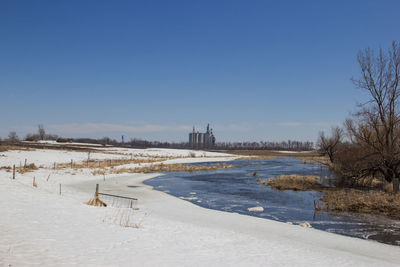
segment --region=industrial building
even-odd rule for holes
[[[207,131],[204,133],[196,132],[194,126],[192,133],[189,133],[189,145],[194,148],[205,148],[212,147],[215,145],[216,139],[214,135],[213,136],[212,128],[211,130],[208,123],[207,127]]]

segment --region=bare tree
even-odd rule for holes
[[[38,127],[38,132],[40,139],[41,140],[45,140],[46,138],[46,133],[44,128],[42,124],[39,124]]]
[[[15,131],[11,131],[8,135],[8,141],[13,142],[17,142],[19,141],[19,137],[17,135]]]
[[[393,192],[397,193],[399,189],[400,161],[400,119],[399,100],[400,92],[399,83],[400,61],[400,44],[394,41],[391,48],[385,53],[381,48],[376,56],[371,49],[360,51],[358,55],[358,60],[361,70],[361,77],[358,79],[352,79],[355,85],[369,94],[370,100],[366,103],[359,106],[359,111],[354,115],[354,119],[348,119],[345,124],[351,140],[361,148],[364,152],[361,159],[371,163],[364,167],[360,172],[369,175],[380,173],[385,180],[393,183]]]
[[[331,136],[327,137],[323,131],[319,133],[318,141],[317,142],[317,146],[320,152],[325,155],[328,155],[331,162],[333,163],[335,158],[335,154],[336,154],[342,141],[343,137],[343,131],[341,128],[337,127],[333,127],[331,130]]]
[[[28,133],[25,138],[24,140],[27,141],[36,141],[40,140],[40,138],[39,134],[34,134]]]

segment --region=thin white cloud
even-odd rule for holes
[[[188,131],[192,128],[190,126],[182,125],[157,125],[153,124],[139,125],[109,124],[111,123],[85,123],[81,124],[77,123],[71,123],[73,124],[68,124],[46,125],[48,132],[56,132],[60,134],[84,134],[107,133],[117,132],[122,133],[149,133],[171,131],[179,131],[181,130]]]

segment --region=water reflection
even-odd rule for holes
[[[171,173],[147,181],[146,184],[154,186],[158,190],[163,191],[175,196],[183,198],[200,206],[213,209],[243,214],[285,222],[299,223],[307,221],[315,228],[334,233],[375,240],[389,244],[400,245],[400,222],[376,215],[363,215],[347,213],[330,213],[322,211],[314,212],[314,200],[321,199],[322,193],[314,191],[298,192],[288,191],[276,191],[267,186],[262,186],[257,182],[256,178],[266,179],[281,175],[297,174],[302,175],[316,175],[322,177],[332,178],[334,174],[325,166],[321,164],[304,164],[299,160],[292,158],[278,158],[274,160],[262,161],[233,161],[231,163],[239,166],[233,169],[222,169],[214,171],[209,171],[189,173],[185,172]],[[265,209],[260,213],[249,212],[248,207],[261,206]],[[252,176],[257,171],[257,177]]]

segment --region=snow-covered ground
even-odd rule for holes
[[[83,161],[87,160],[87,153],[57,150],[0,151],[0,167],[23,164],[26,158],[28,163],[45,166],[35,171],[17,175],[15,180],[11,179],[13,173],[0,169],[0,266],[223,266],[399,266],[400,248],[369,241],[337,235],[313,229],[253,217],[201,208],[183,200],[152,189],[141,182],[159,174],[123,174],[103,176],[92,176],[92,170],[84,169],[75,170],[67,168],[52,170],[51,164]],[[102,148],[98,153],[90,153],[90,159],[111,159],[128,157],[132,154],[138,157],[175,157],[166,161],[173,163],[209,161],[225,161],[233,158],[225,154],[183,150],[161,149],[128,149]],[[107,208],[89,206],[83,203],[93,197],[96,182],[100,184],[100,191],[138,198],[133,210],[122,202],[110,202]],[[33,187],[34,177],[38,187]]]

